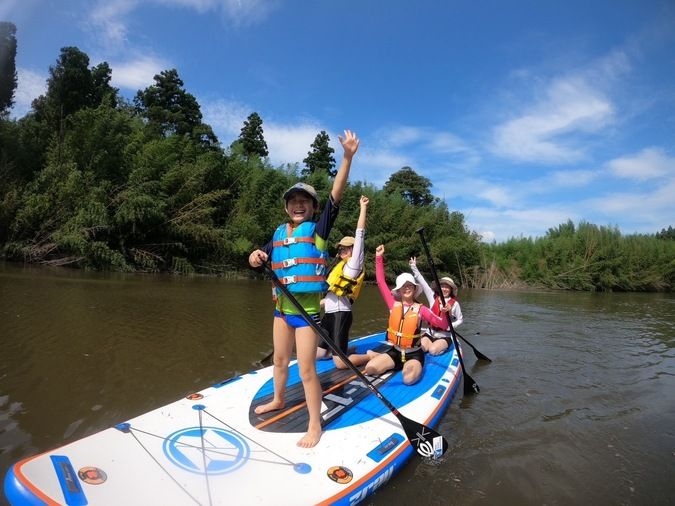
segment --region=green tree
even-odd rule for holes
[[[401,195],[407,202],[414,206],[422,206],[431,204],[436,201],[435,197],[430,193],[431,183],[429,179],[416,173],[411,167],[406,166],[394,173],[393,173],[385,184],[383,189],[386,194],[396,193]]]
[[[92,93],[90,106],[96,107],[104,103],[114,108],[118,106],[118,89],[111,86],[110,83],[112,76],[112,70],[106,61],[101,63],[91,69],[92,83]]]
[[[262,118],[256,112],[252,112],[245,121],[241,130],[240,135],[236,143],[240,145],[243,153],[247,157],[254,155],[263,158],[268,156],[268,148],[264,138],[262,125],[263,123]]]
[[[336,177],[337,171],[335,168],[335,158],[333,157],[334,149],[329,144],[330,139],[327,133],[322,130],[316,137],[311,146],[311,150],[308,152],[308,156],[303,161],[306,167],[301,173],[305,176],[321,171],[328,174],[332,177]]]
[[[69,127],[65,133],[63,142],[64,150],[70,153],[71,158],[79,170],[93,173],[97,182],[105,181],[117,187],[124,185],[128,182],[128,176],[131,171],[132,152],[135,139],[139,136],[142,129],[141,119],[125,111],[113,107],[104,100],[104,103],[95,108],[86,108],[72,115],[69,121]]]
[[[0,118],[6,116],[14,103],[14,94],[17,86],[16,59],[17,42],[16,41],[16,27],[13,23],[7,22],[0,22]]]
[[[85,107],[90,106],[93,88],[93,82],[91,72],[88,67],[90,58],[76,47],[64,47],[55,65],[50,67],[46,94],[33,101],[33,106],[38,120],[47,122],[53,131],[62,131],[62,121],[71,114]]]
[[[134,99],[134,103],[138,112],[148,121],[148,127],[154,135],[164,137],[172,135],[186,135],[206,147],[217,147],[218,141],[210,126],[203,123],[200,107],[195,97],[184,89],[184,83],[180,78],[176,69],[169,69],[154,76],[155,84],[143,90],[139,90]]]
[[[667,240],[675,240],[675,229],[671,226],[669,226],[668,229],[663,228],[661,231],[656,234],[656,238],[658,239]]]

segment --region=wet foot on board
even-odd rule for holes
[[[322,431],[308,430],[308,432],[297,442],[297,446],[304,448],[311,448],[317,445],[321,437]]]

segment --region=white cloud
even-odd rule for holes
[[[154,83],[154,76],[167,69],[171,68],[171,64],[160,58],[149,56],[142,56],[133,60],[121,62],[113,62],[109,64],[112,70],[112,84],[117,87],[131,90],[133,91],[146,88]]]
[[[597,180],[601,175],[599,172],[590,170],[570,170],[566,171],[556,171],[544,178],[542,178],[531,182],[545,192],[553,192],[559,189],[577,188],[586,186]]]
[[[302,160],[306,157],[312,143],[320,131],[328,129],[310,120],[306,120],[293,124],[286,124],[264,119],[262,112],[263,122],[263,134],[268,147],[270,163],[274,166],[297,163],[302,164]],[[214,101],[200,101],[204,122],[211,126],[224,147],[228,146],[239,137],[243,124],[255,108],[239,102],[220,99]],[[329,134],[336,153],[335,160],[339,163],[342,150],[336,135]]]
[[[275,0],[150,0],[151,3],[173,7],[181,7],[195,10],[199,13],[204,13],[213,11],[222,12],[227,20],[237,25],[242,26],[253,24],[265,18],[275,9],[279,2]]]
[[[378,132],[379,142],[387,146],[395,146],[400,147],[408,145],[418,141],[422,138],[424,134],[422,129],[416,127],[406,126],[398,126],[388,130],[382,130]]]
[[[490,184],[492,185],[487,185],[476,193],[478,197],[489,202],[494,205],[502,208],[510,203],[513,203],[513,197],[512,192],[509,188],[501,187]]]
[[[114,0],[98,2],[89,12],[86,20],[91,26],[92,30],[100,37],[102,37],[101,41],[111,47],[118,47],[127,42],[127,27],[125,21],[126,16],[136,8],[139,4],[139,0]]]
[[[476,207],[467,212],[463,212],[468,228],[478,233],[484,242],[490,242],[494,240],[501,242],[511,238],[530,237],[534,238],[543,236],[549,228],[565,223],[568,219],[577,220],[578,216],[570,214],[570,210],[566,208],[559,208],[555,206],[549,207],[533,207],[525,210],[509,209],[499,211],[493,208],[485,207]]]
[[[350,180],[355,181],[365,181],[377,187],[381,187],[385,184],[392,174],[405,166],[410,166],[414,162],[404,155],[386,149],[370,148],[363,141],[354,160],[350,176]],[[342,151],[340,147],[340,157]]]
[[[279,3],[277,0],[107,0],[98,2],[89,12],[87,16],[87,21],[94,32],[109,49],[115,48],[119,49],[128,42],[129,31],[127,26],[128,18],[136,8],[143,4],[152,4],[164,7],[175,7],[193,10],[200,14],[215,12],[222,14],[224,21],[238,27],[245,27],[264,20],[275,10]]]
[[[11,116],[17,118],[22,117],[30,111],[32,101],[36,98],[46,93],[47,86],[46,83],[46,76],[25,68],[17,68],[17,88],[15,92],[15,102]]]
[[[326,129],[317,125],[309,123],[305,123],[296,125],[291,125],[269,122],[265,122],[263,126],[265,139],[267,143],[269,152],[269,159],[275,165],[299,163],[302,167],[302,160],[307,157],[310,147],[316,136],[320,131]],[[341,159],[341,145],[339,150],[336,149],[336,162],[339,163]]]
[[[668,174],[675,175],[675,157],[668,157],[662,149],[654,147],[644,149],[638,153],[612,160],[607,165],[611,172],[617,177],[643,181],[660,177]]]
[[[239,135],[244,122],[253,110],[244,104],[236,102],[219,99],[215,101],[203,100],[197,100],[201,105],[201,109],[204,122],[212,127],[216,135],[223,144],[228,145],[236,139]],[[263,124],[263,131],[267,126]]]
[[[612,119],[613,107],[609,100],[598,91],[594,89],[581,77],[555,79],[545,91],[545,97],[523,114],[494,128],[494,142],[492,149],[497,155],[514,160],[528,162],[566,163],[584,158],[584,150],[572,139],[571,134],[596,131],[604,126]]]
[[[454,134],[447,132],[438,132],[432,134],[429,136],[428,145],[429,149],[436,153],[456,153],[469,151],[469,149],[464,141]]]

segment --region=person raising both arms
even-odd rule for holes
[[[384,267],[384,245],[379,245],[376,249],[376,277],[378,289],[390,312],[387,333],[387,342],[391,345],[388,350],[379,354],[372,351],[367,352],[371,357],[365,367],[366,374],[375,376],[380,375],[389,370],[402,370],[404,384],[409,385],[418,381],[422,373],[424,361],[424,352],[421,347],[421,325],[423,320],[432,325],[443,326],[444,319],[432,313],[430,309],[416,301],[422,290],[416,283],[411,273],[400,274],[396,279],[396,286],[390,291],[386,283]]]
[[[416,258],[412,257],[409,262],[415,281],[421,286],[433,313],[443,318],[443,324],[440,328],[433,325],[426,326],[421,341],[421,345],[424,350],[432,355],[440,355],[447,350],[452,339],[452,335],[445,314],[450,312],[453,329],[463,324],[463,317],[460,305],[457,299],[457,287],[451,277],[444,277],[439,280],[441,292],[437,290],[435,281],[431,288],[417,267]],[[444,312],[441,311],[441,293],[446,304]]]
[[[260,267],[270,259],[272,268],[280,280],[309,315],[318,322],[320,311],[320,301],[327,288],[326,277],[327,240],[338,213],[354,155],[359,147],[359,141],[355,133],[346,129],[344,138],[338,137],[344,151],[342,160],[334,181],[329,198],[318,220],[314,222],[314,216],[319,210],[317,193],[313,187],[304,183],[296,183],[284,193],[283,198],[289,220],[277,228],[271,241],[261,248],[253,251],[249,257],[249,264],[254,268]],[[298,367],[304,390],[309,418],[307,431],[296,444],[302,448],[312,448],[319,442],[322,432],[320,412],[321,408],[322,390],[316,370],[317,334],[290,300],[276,289],[273,327],[273,344],[274,348],[273,369],[274,396],[270,402],[256,407],[254,411],[259,415],[284,408],[289,364],[294,345],[296,350]]]
[[[360,211],[354,237],[346,236],[337,243],[339,261],[329,274],[327,279],[328,285],[328,291],[322,302],[324,310],[324,315],[320,323],[321,327],[325,329],[330,338],[344,354],[348,356],[348,348],[349,332],[353,321],[352,304],[358,297],[363,281],[365,273],[364,266],[364,245],[367,207],[369,203],[368,197],[360,196]],[[322,339],[317,348],[317,358],[330,357],[331,353],[328,345]],[[355,365],[362,365],[368,361],[368,355],[363,355],[352,354],[347,357]],[[333,355],[333,360],[337,368],[344,369],[348,367],[339,356]]]

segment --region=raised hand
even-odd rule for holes
[[[355,133],[350,130],[344,130],[345,137],[338,136],[338,138],[343,147],[344,151],[344,158],[352,158],[358,149],[360,142]]]

